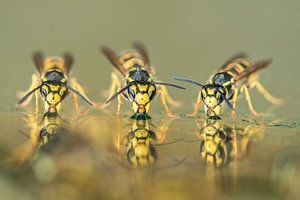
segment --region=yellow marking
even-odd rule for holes
[[[234,74],[230,71],[226,71],[230,76],[235,77],[237,75],[235,74]]]
[[[61,89],[59,93],[61,96],[66,92],[67,88],[65,87],[61,87]]]
[[[225,87],[232,84],[231,81],[228,81],[224,83],[223,84],[224,88]]]
[[[128,51],[121,53],[121,56],[119,57],[119,61],[120,61],[126,70],[131,69],[134,65],[138,64],[136,65],[142,66],[142,67],[146,65],[144,61],[144,59],[138,52],[132,51]]]
[[[234,68],[237,72],[239,74],[244,71],[244,69],[240,63],[237,63],[234,67]]]
[[[47,102],[51,104],[52,105],[54,105],[61,101],[61,99],[60,95],[56,93],[52,93],[50,92],[47,96],[46,98]]]
[[[139,90],[144,92],[147,91],[148,87],[147,83],[146,85],[144,85],[138,84],[138,86]]]
[[[148,93],[153,92],[155,89],[156,88],[152,85],[151,85],[148,91]]]
[[[52,92],[55,92],[59,90],[61,86],[59,85],[49,85]]]
[[[216,89],[214,88],[207,88],[207,93],[211,95],[215,93]]]

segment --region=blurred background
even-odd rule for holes
[[[1,133],[0,192],[7,199],[66,199],[100,198],[121,199],[151,199],[193,199],[200,195],[209,199],[228,198],[247,198],[254,193],[256,198],[264,199],[273,197],[295,199],[299,198],[300,163],[299,159],[300,91],[299,87],[300,17],[300,0],[283,1],[279,0],[225,1],[179,0],[149,1],[129,0],[125,1],[107,0],[90,1],[64,0],[40,1],[36,0],[18,1],[9,1],[1,0],[0,5],[0,49]],[[284,99],[285,103],[279,107],[273,107],[255,90],[251,90],[253,104],[257,111],[266,111],[266,117],[258,120],[250,115],[244,96],[237,104],[238,119],[244,130],[247,125],[264,125],[263,139],[249,139],[252,147],[248,152],[247,159],[243,159],[221,171],[205,168],[199,158],[199,145],[193,132],[196,127],[194,119],[185,118],[185,113],[192,111],[192,104],[196,98],[198,88],[188,85],[186,91],[169,90],[173,97],[184,102],[184,106],[176,110],[182,118],[172,123],[166,140],[170,142],[185,137],[183,142],[176,145],[158,147],[159,169],[142,172],[128,170],[114,160],[111,141],[112,127],[116,128],[114,124],[110,124],[110,117],[106,116],[100,111],[96,113],[97,120],[92,123],[95,130],[83,127],[81,132],[85,134],[64,140],[54,153],[48,154],[37,162],[30,161],[29,167],[22,169],[10,169],[13,165],[2,162],[16,149],[28,140],[24,137],[20,137],[17,130],[32,127],[19,120],[20,112],[15,110],[16,91],[25,90],[30,83],[32,75],[36,70],[31,59],[32,53],[37,50],[41,50],[47,55],[60,55],[67,51],[74,55],[75,61],[72,73],[87,90],[89,96],[94,100],[101,102],[105,101],[100,92],[109,87],[112,68],[110,64],[99,51],[100,45],[106,45],[118,52],[131,48],[132,41],[140,41],[147,47],[151,61],[157,72],[157,79],[173,83],[172,76],[177,75],[191,78],[202,83],[206,82],[211,74],[231,56],[240,51],[248,52],[253,61],[272,58],[273,62],[270,67],[262,71],[260,78],[262,84],[275,96]],[[157,99],[151,110],[156,124],[165,116]],[[45,169],[41,180],[36,174],[39,168]],[[74,112],[70,105],[66,112]],[[180,163],[186,161],[177,168],[174,163]],[[110,106],[110,110],[114,111],[116,106]],[[53,165],[57,171],[53,174]],[[38,166],[32,163],[42,163]]]

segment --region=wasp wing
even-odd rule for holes
[[[254,73],[262,69],[267,67],[272,61],[271,59],[267,59],[269,60],[265,60],[258,62],[256,62],[251,69],[245,71],[236,77],[235,76],[235,81],[238,81],[244,78],[249,76]]]
[[[239,59],[244,59],[248,57],[246,53],[244,52],[238,52],[238,53],[229,58],[222,66],[221,69],[225,68],[228,64],[232,63],[234,60]]]
[[[133,45],[133,47],[137,50],[139,54],[141,54],[147,64],[150,66],[150,61],[149,56],[146,49],[144,45],[138,42],[134,42]]]
[[[44,70],[44,66],[43,61],[44,63],[44,57],[42,53],[43,52],[38,51],[33,54],[32,59],[39,73],[42,74]]]
[[[117,56],[114,51],[107,47],[101,47],[101,51],[104,55],[118,71],[124,76],[126,76],[126,70],[123,66],[119,61]]]
[[[74,57],[69,53],[65,53],[63,57],[64,59],[64,67],[66,74],[69,74],[74,62]]]
[[[153,67],[151,66],[150,61],[149,55],[145,47],[142,43],[138,42],[134,42],[132,46],[133,46],[136,51],[143,57],[144,61],[146,64],[146,66],[144,66],[153,76],[155,73],[155,71]]]

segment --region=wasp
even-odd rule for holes
[[[204,85],[198,82],[189,79],[178,77],[174,77],[175,80],[191,83],[200,87],[200,89],[194,108],[193,112],[188,114],[188,116],[195,116],[203,102],[205,109],[206,116],[220,118],[220,115],[223,110],[223,104],[226,103],[230,107],[232,111],[232,116],[234,120],[236,116],[236,110],[235,112],[237,98],[239,93],[244,93],[247,102],[251,113],[255,116],[261,116],[264,114],[261,112],[256,112],[252,104],[249,92],[249,88],[256,87],[259,92],[264,96],[266,100],[275,105],[281,104],[282,100],[274,97],[268,92],[258,80],[258,72],[262,69],[267,67],[271,63],[271,59],[257,62],[251,62],[247,57],[246,53],[239,53],[227,60],[224,65],[220,67],[218,71],[213,75],[212,75],[207,84]]]
[[[44,109],[46,113],[58,113],[61,107],[62,101],[67,97],[70,92],[74,93],[73,94],[74,105],[77,113],[82,114],[79,107],[78,102],[78,96],[86,103],[90,106],[93,106],[93,104],[86,96],[81,85],[77,81],[74,77],[70,80],[70,85],[69,83],[69,75],[71,68],[73,64],[73,58],[71,54],[67,53],[62,57],[51,57],[45,58],[41,52],[37,52],[33,54],[33,61],[37,69],[38,73],[32,75],[32,82],[30,86],[27,91],[22,93],[24,95],[17,103],[18,107],[25,107],[31,102],[33,93],[35,96],[35,113],[38,113],[39,109],[39,95],[44,103]]]
[[[116,69],[111,75],[112,82],[110,88],[107,93],[109,98],[102,108],[107,106],[112,100],[118,97],[118,105],[116,115],[119,116],[123,98],[130,101],[133,109],[136,114],[134,115],[147,114],[149,110],[152,101],[156,95],[160,95],[160,99],[166,113],[171,117],[176,117],[177,115],[169,110],[167,103],[175,107],[180,106],[181,103],[176,101],[171,98],[166,87],[169,86],[181,89],[186,89],[178,85],[154,80],[155,72],[154,68],[151,66],[148,54],[144,46],[138,43],[133,44],[134,49],[122,52],[117,56],[114,51],[107,47],[102,47],[101,50],[104,55]]]

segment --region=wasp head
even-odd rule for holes
[[[221,113],[223,109],[222,109],[226,96],[226,90],[223,86],[219,85],[212,84],[208,84],[208,85],[203,86],[201,90],[201,94],[202,100],[204,104],[205,108],[205,113],[206,111],[207,116],[215,118],[219,118]]]
[[[150,82],[137,82],[136,84],[132,84],[128,89],[128,94],[129,98],[132,102],[133,108],[136,114],[137,113],[148,113],[150,107],[150,103],[153,99],[156,93],[156,88],[154,84]]]

